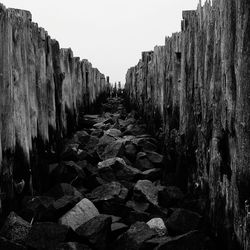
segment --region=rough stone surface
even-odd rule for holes
[[[158,205],[158,190],[151,181],[147,180],[139,180],[136,184],[134,188],[134,198],[139,201],[144,199],[144,200],[149,202],[153,204],[154,205]]]
[[[121,235],[115,243],[115,245],[114,249],[121,250],[134,250],[141,249],[141,247],[145,241],[150,239],[154,237],[156,234],[154,230],[150,229],[148,225],[146,223],[142,222],[137,222],[130,227],[128,231]]]
[[[92,243],[96,250],[103,250],[108,249],[111,231],[111,224],[112,220],[111,217],[104,215],[100,215],[93,218],[81,226],[76,229],[76,233],[80,236],[82,236],[88,239],[90,243]]]
[[[13,212],[11,212],[8,217],[5,223],[0,231],[0,236],[1,236],[13,242],[21,244],[24,244],[31,228],[30,224],[19,216]]]
[[[69,211],[59,219],[59,223],[63,225],[69,226],[74,230],[78,227],[85,223],[94,217],[99,215],[99,213],[97,209],[92,202],[85,198],[78,203]]]
[[[122,186],[120,183],[116,182],[111,182],[100,186],[95,189],[89,194],[88,193],[88,198],[94,202],[98,202],[111,200],[124,201],[126,198],[128,194],[128,189]]]
[[[39,249],[44,250],[49,249],[54,250],[58,244],[62,242],[65,242],[70,233],[69,227],[50,222],[44,222],[42,223],[35,223],[32,227],[26,241],[26,245],[31,248],[34,249]]]
[[[164,222],[161,218],[155,218],[151,219],[151,220],[147,222],[147,224],[149,227],[157,232],[158,236],[162,237],[163,236],[167,234],[167,229]]]

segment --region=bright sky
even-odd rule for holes
[[[46,29],[51,37],[58,40],[62,48],[71,47],[75,56],[79,56],[83,59],[86,58],[103,73],[110,76],[111,82],[120,81],[124,83],[125,79],[125,75],[128,68],[137,64],[141,56],[142,51],[152,50],[155,45],[164,45],[165,36],[170,36],[173,32],[180,31],[182,15],[182,10],[196,9],[198,4],[198,0],[73,0],[69,1],[63,0],[0,0],[7,7],[16,8],[28,10],[32,12],[33,21],[38,23],[42,27]]]

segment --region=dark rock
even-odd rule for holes
[[[145,202],[129,201],[125,204],[129,207],[138,212],[145,212],[149,207],[149,203]]]
[[[134,199],[138,201],[143,201],[143,200],[153,204],[154,205],[158,205],[158,190],[151,181],[147,180],[139,180],[136,184],[134,188]]]
[[[79,144],[80,143],[72,143],[70,144],[66,144],[60,156],[62,160],[67,161],[77,161],[78,159],[78,155],[77,155]]]
[[[125,214],[123,218],[123,222],[124,222],[129,225],[133,224],[139,221],[141,222],[145,222],[149,221],[150,217],[151,217],[150,213],[146,212],[131,210],[133,211],[129,210],[127,214]]]
[[[168,207],[179,205],[180,207],[180,202],[183,201],[184,197],[184,195],[183,193],[178,187],[174,186],[168,186],[163,189],[159,191],[158,197],[159,199],[159,203],[161,206]]]
[[[29,233],[31,228],[30,224],[26,221],[24,220],[14,212],[11,212],[7,218],[0,232],[0,236],[6,238],[6,239],[11,241],[14,243],[18,243],[23,245],[26,241],[26,239]]]
[[[60,183],[55,186],[46,193],[46,195],[54,198],[55,200],[60,198],[64,196],[72,196],[82,198],[82,194],[74,187],[71,185],[67,183]]]
[[[188,210],[179,208],[173,211],[173,212],[167,220],[166,223],[168,229],[175,233],[186,233],[190,231],[198,229],[201,221],[201,216],[198,214]]]
[[[22,202],[22,209],[21,213],[22,217],[29,221],[30,221],[34,218],[38,221],[49,220],[53,219],[53,217],[49,212],[49,210],[55,200],[53,197],[45,196],[35,196],[33,197],[29,196],[24,198]]]
[[[149,227],[146,223],[142,222],[137,222],[130,227],[129,230],[120,236],[115,243],[114,248],[114,249],[119,250],[136,250],[141,249],[142,246],[144,242],[152,238],[156,235],[155,231],[149,228]]]
[[[68,242],[66,243],[60,243],[56,248],[56,250],[92,250],[89,246],[76,242]]]
[[[99,138],[103,136],[104,133],[102,129],[95,129],[91,132],[91,136],[94,136]]]
[[[185,234],[174,237],[163,237],[151,239],[145,242],[142,248],[145,250],[149,250],[153,249],[160,250],[210,250],[215,249],[213,244],[211,240],[200,232],[198,231],[192,231]]]
[[[85,146],[88,142],[90,138],[90,136],[86,131],[82,130],[83,131],[78,131],[74,134],[73,139],[77,144],[78,142],[81,146]]]
[[[112,128],[112,129],[107,130],[105,133],[105,134],[115,137],[120,137],[122,134],[120,130]]]
[[[69,238],[71,233],[69,227],[63,225],[59,225],[55,223],[49,222],[43,222],[41,223],[37,223],[33,224],[26,241],[26,245],[29,247],[36,249],[45,249],[43,250],[52,249],[56,249],[56,247],[59,243],[64,242]]]
[[[146,153],[142,152],[140,152],[137,154],[136,161],[136,167],[141,170],[143,171],[155,168],[155,167],[152,163],[147,157]]]
[[[109,183],[108,183],[98,187],[95,189],[89,194],[87,196],[92,202],[97,203],[95,202],[108,201],[109,200],[121,202],[125,201],[126,198],[128,194],[128,189],[122,186],[120,183],[116,182],[111,182]]]
[[[114,181],[118,180],[129,181],[133,181],[137,179],[140,173],[138,170],[127,165],[126,164],[123,159],[117,157],[115,158],[108,159],[106,160],[98,163],[98,170],[100,177],[107,181]]]
[[[70,227],[74,230],[78,227],[85,223],[94,217],[99,215],[99,213],[97,209],[92,202],[85,198],[78,203],[69,211],[59,219],[59,223]]]
[[[116,140],[113,136],[107,135],[103,135],[99,140],[99,142],[97,146],[97,153],[100,159],[102,159],[106,156],[104,154],[105,148]]]
[[[99,138],[95,136],[90,136],[89,140],[88,141],[88,142],[84,148],[89,154],[93,154],[97,149],[97,145],[99,142]]]
[[[104,215],[100,215],[93,218],[87,222],[76,229],[76,232],[79,236],[87,238],[97,250],[103,250],[108,249],[108,246],[110,238],[109,239],[111,232],[111,225],[112,221],[111,217],[109,217]]]
[[[163,156],[160,154],[156,152],[152,151],[147,151],[145,152],[147,156],[147,157],[151,162],[155,164],[159,164],[163,163]]]
[[[107,145],[102,155],[101,154],[101,159],[104,160],[111,158],[117,157],[121,157],[123,155],[124,151],[124,144],[122,140],[118,140],[111,143],[112,144]]]
[[[50,178],[50,182],[54,184],[57,183],[70,183],[78,178],[82,179],[86,178],[86,175],[83,169],[74,162],[72,161],[68,161],[70,162],[61,162],[61,163],[56,165],[53,170],[51,170],[49,178]]]
[[[149,169],[142,172],[142,179],[148,180],[152,181],[152,182],[160,179],[161,177],[162,172],[161,169],[157,168],[152,168],[154,169]]]
[[[22,245],[6,239],[4,237],[0,237],[0,249],[5,250],[23,250],[27,249],[26,247]]]
[[[115,239],[120,235],[124,233],[126,230],[127,232],[128,226],[126,224],[118,222],[115,222],[111,224],[111,239]]]
[[[136,158],[137,153],[137,149],[135,145],[131,143],[130,143],[126,145],[125,148],[125,154],[130,160],[134,161]]]
[[[132,209],[126,206],[123,202],[111,201],[105,201],[101,203],[101,206],[98,206],[98,208],[102,213],[103,214],[114,215],[123,218],[127,216],[132,210]],[[99,205],[98,203],[97,205]]]

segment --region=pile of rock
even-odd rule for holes
[[[185,195],[177,186],[163,186],[159,184],[162,168],[166,167],[164,157],[157,152],[157,141],[150,135],[146,133],[145,125],[136,121],[132,112],[124,117],[126,111],[122,105],[122,99],[114,98],[109,100],[105,107],[109,110],[117,111],[113,113],[104,112],[101,116],[97,115],[85,116],[83,124],[87,124],[84,130],[76,132],[73,137],[68,140],[61,154],[61,161],[55,164],[51,164],[48,169],[48,185],[52,186],[46,193],[32,197],[26,197],[23,201],[22,210],[17,213],[11,212],[0,232],[0,249],[95,249],[99,250],[112,249],[128,250],[133,249],[212,249],[211,239],[201,230],[202,222],[202,216],[193,211],[184,208]]]

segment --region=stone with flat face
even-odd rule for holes
[[[78,227],[85,223],[94,217],[99,215],[99,213],[97,209],[92,202],[85,198],[78,203],[69,211],[59,219],[59,223],[70,227],[74,230]]]

